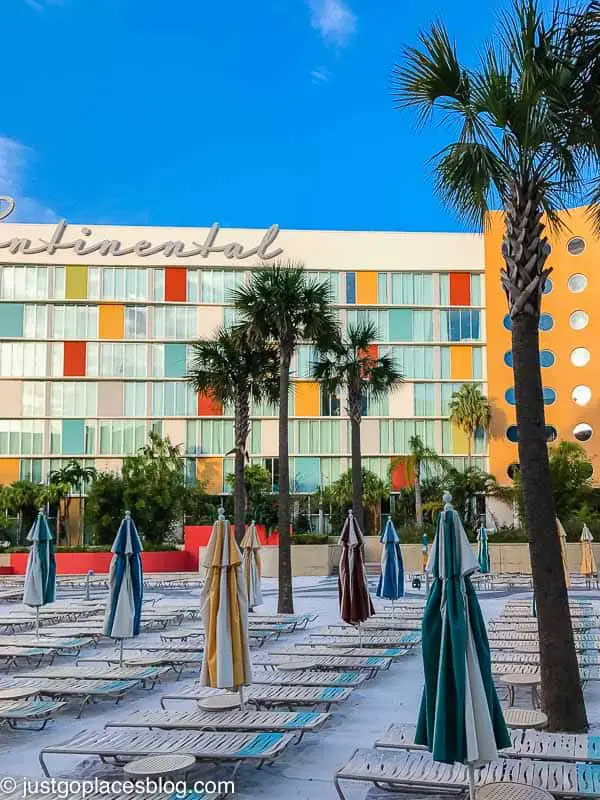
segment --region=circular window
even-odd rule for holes
[[[574,402],[578,405],[584,406],[588,404],[591,399],[592,393],[590,387],[585,385],[579,385],[573,388],[572,395],[571,395]]]
[[[503,321],[503,325],[508,331],[512,330],[512,321],[509,314],[508,314],[504,316]]]
[[[508,477],[512,480],[514,480],[516,476],[520,471],[520,464],[515,462],[508,465],[507,471]]]
[[[516,403],[516,399],[515,392],[514,388],[509,388],[505,393],[505,398],[507,402],[511,405],[515,405]]]
[[[545,314],[541,314],[539,324],[539,329],[542,331],[548,331],[553,328],[554,322],[552,316],[544,313]]]
[[[589,440],[592,436],[593,430],[591,426],[587,423],[580,423],[575,426],[573,430],[573,434],[576,439],[581,442],[585,442]]]
[[[514,443],[518,442],[518,427],[515,425],[507,427],[506,436],[508,440]]]
[[[570,254],[575,256],[583,253],[586,247],[586,244],[584,239],[580,237],[572,237],[567,244],[567,249]]]
[[[556,393],[554,389],[547,387],[543,387],[543,401],[545,405],[549,405],[553,404],[556,400]]]
[[[573,312],[570,316],[569,321],[570,326],[575,330],[581,330],[588,326],[589,320],[588,314],[585,311],[579,310]]]
[[[555,357],[553,352],[548,350],[542,350],[540,353],[540,363],[542,367],[551,367],[555,362]]]
[[[548,276],[545,281],[543,290],[543,294],[548,294],[552,291],[553,287],[553,283],[552,281]]]
[[[512,351],[507,351],[504,355],[504,362],[507,366],[512,368],[513,364],[513,358]]]
[[[545,425],[546,442],[552,442],[556,440],[558,435],[556,430],[553,426]]]
[[[590,360],[590,353],[588,349],[583,347],[574,349],[571,353],[570,359],[572,364],[577,367],[582,367],[587,365]]]
[[[586,289],[587,285],[587,277],[582,274],[574,274],[569,277],[568,282],[568,289],[573,293],[578,293],[582,292]]]

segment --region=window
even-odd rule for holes
[[[98,337],[98,307],[83,305],[58,305],[53,307],[52,314],[51,338],[58,339],[73,339],[77,340],[94,339]]]
[[[511,318],[509,314],[506,314],[503,319],[503,325],[505,329],[511,331],[512,329],[512,322]]]
[[[187,382],[179,381],[168,381],[166,382],[153,382],[152,387],[152,415],[159,417],[170,417],[197,416],[197,397],[191,386]]]
[[[509,441],[515,443],[519,442],[519,433],[518,426],[512,425],[507,428],[506,432],[506,436]],[[558,435],[555,427],[550,425],[545,425],[546,439],[547,442],[551,442],[556,441]]]
[[[114,267],[90,267],[88,271],[88,298],[96,300],[145,300],[149,299],[148,282],[148,271],[144,268]]]
[[[148,373],[148,346],[144,344],[114,342],[116,343],[101,343],[89,342],[87,348],[87,366],[86,375],[93,377],[146,377]]]
[[[224,455],[234,448],[234,429],[232,420],[200,420],[187,422],[186,451],[188,455]]]
[[[346,272],[346,304],[356,304],[356,276],[354,272]]]
[[[20,466],[20,480],[27,480],[36,483],[43,483],[43,459],[21,459]]]
[[[44,451],[43,442],[44,422],[33,420],[0,420],[0,455],[41,455]]]
[[[520,471],[520,465],[517,463],[511,463],[507,469],[507,474],[510,479],[514,480],[516,476]]]
[[[405,419],[401,420],[385,420],[380,422],[380,454],[400,455],[410,453],[410,437],[419,436],[426,447],[436,448],[435,433],[438,422],[430,420],[420,420]]]
[[[45,300],[49,297],[61,296],[49,292],[49,277],[52,268],[39,266],[1,266],[0,271],[0,297],[7,300],[16,299],[36,299]],[[54,268],[55,271],[60,268]],[[64,286],[62,297],[64,295]]]
[[[580,442],[586,442],[592,437],[593,431],[592,427],[587,423],[578,423],[573,429],[573,434],[576,440]]]
[[[35,381],[27,381],[23,383],[23,391],[22,400],[23,416],[42,417],[46,415],[46,383]]]
[[[511,405],[515,405],[516,403],[516,396],[514,387],[512,387],[505,391],[505,401]]]
[[[148,337],[148,328],[147,324],[148,314],[148,308],[140,306],[131,306],[125,307],[124,320],[124,333],[126,339],[143,339]]]
[[[316,361],[317,355],[314,347],[307,345],[300,345],[297,349],[294,355],[292,364],[291,371],[297,378],[312,378],[312,373],[313,363]]]
[[[547,276],[544,283],[543,294],[548,294],[552,291],[553,287],[553,283],[551,279]]]
[[[142,417],[146,416],[147,410],[147,385],[143,382],[126,382],[123,384],[124,390],[124,404],[123,415],[127,417]]]
[[[153,337],[163,339],[173,339],[178,340],[195,338],[197,335],[197,312],[195,308],[183,306],[160,306],[154,308],[153,329]]]
[[[376,339],[379,341],[390,341],[390,325],[389,318],[390,312],[387,310],[380,310],[372,308],[364,309],[353,309],[346,311],[347,327],[351,326],[355,326],[360,323],[372,323],[375,327],[377,332]]]
[[[147,436],[148,424],[144,421],[106,421],[102,420],[97,423],[99,434],[99,455],[132,455],[144,446]]]
[[[429,306],[434,304],[433,285],[433,275],[429,273],[397,272],[393,273],[378,273],[378,301],[385,304],[400,305]]]
[[[472,378],[483,379],[483,348],[473,347],[472,350]]]
[[[441,310],[441,335],[442,341],[453,341],[476,340],[480,339],[480,312],[468,309]]]
[[[0,342],[0,377],[45,377],[47,356],[47,343]]]
[[[449,406],[453,394],[461,389],[464,383],[460,382],[454,382],[452,383],[442,383],[441,388],[442,407],[441,410],[442,416],[449,416],[450,412]],[[484,387],[480,384],[475,384],[481,392]]]
[[[571,328],[575,330],[582,330],[588,326],[589,320],[588,314],[584,311],[578,310],[572,313],[569,318],[569,323]]]
[[[375,397],[372,394],[368,388],[367,392],[363,394],[362,403],[362,416],[389,416],[389,395],[388,393]]]
[[[389,349],[389,353],[393,359],[397,369],[399,369],[404,378],[412,378],[423,379],[434,378],[434,348],[422,346],[394,346]]]
[[[553,405],[556,401],[556,391],[549,387],[543,387],[543,401],[545,405]]]
[[[440,347],[440,377],[443,379],[447,379],[452,376],[451,355],[451,348],[447,347]]]
[[[165,273],[164,269],[159,268],[150,270],[152,286],[152,299],[155,301],[164,301],[165,297]]]
[[[542,350],[540,353],[540,361],[541,367],[545,368],[553,366],[555,362],[555,356],[553,352],[548,350]]]
[[[540,315],[539,325],[539,329],[544,332],[552,329],[554,325],[554,320],[550,314],[544,313]]]
[[[97,382],[75,381],[62,382],[50,382],[50,417],[92,417],[97,415]]]
[[[300,455],[319,454],[330,455],[341,452],[341,420],[331,421],[307,420],[295,420],[290,423],[290,451]]]
[[[24,305],[23,337],[30,339],[47,339],[47,327],[48,307],[44,305]]]
[[[433,311],[405,309],[392,309],[389,313],[389,339],[392,341],[433,341]]]
[[[250,453],[255,454],[260,454],[262,450],[262,428],[261,421],[257,420],[253,420],[251,423],[250,432]]]
[[[436,413],[435,392],[435,388],[434,384],[424,384],[414,383],[414,413],[416,417],[425,416],[434,416]]]
[[[577,367],[582,367],[588,364],[590,360],[590,351],[586,348],[581,347],[579,348],[575,348],[571,353],[570,359],[572,364]]]
[[[592,392],[590,387],[585,385],[579,385],[573,388],[572,395],[571,395],[574,402],[578,405],[582,406],[587,405],[590,401],[592,396]]]
[[[306,271],[305,275],[309,282],[327,283],[330,293],[330,299],[331,303],[336,304],[340,302],[340,273],[332,271]]]
[[[471,288],[471,306],[479,306],[483,305],[482,292],[482,275],[478,274],[471,274],[470,278]]]
[[[340,417],[340,399],[338,394],[333,394],[326,392],[322,386],[320,387],[321,393],[321,416],[330,417]]]
[[[582,274],[577,273],[570,276],[567,284],[569,290],[573,293],[581,293],[586,289],[588,281],[586,276]]]
[[[243,284],[245,275],[244,271],[187,269],[187,302],[219,304],[229,303],[231,292]]]
[[[568,253],[575,256],[582,254],[586,248],[586,244],[585,240],[581,237],[573,237],[568,241],[567,246]]]

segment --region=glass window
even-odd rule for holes
[[[451,349],[448,347],[440,347],[440,376],[443,380],[451,377]]]
[[[512,322],[511,318],[509,314],[506,314],[503,319],[503,325],[507,330],[511,331],[512,329]]]
[[[326,392],[322,386],[320,387],[321,395],[321,416],[330,417],[330,416],[339,417],[340,415],[340,398],[338,394],[333,394]],[[267,416],[267,414],[262,414],[258,411],[256,411],[257,414]],[[271,416],[277,416],[276,412],[275,414],[271,414]]]
[[[341,420],[330,421],[310,420],[295,420],[290,423],[290,437],[291,451],[300,455],[315,455],[320,454],[329,455],[340,452],[341,442]]]
[[[577,367],[582,367],[588,364],[590,360],[590,351],[586,348],[581,347],[579,348],[575,348],[571,353],[570,359],[572,364]]]
[[[590,401],[592,396],[592,392],[590,387],[585,385],[577,385],[572,391],[572,398],[575,403],[582,406],[587,405]]]
[[[216,304],[231,303],[231,292],[244,282],[245,275],[243,271],[221,270],[188,270],[188,290],[192,293],[188,295],[188,301]],[[190,273],[200,273],[195,275],[190,278]]]
[[[516,403],[516,395],[514,387],[510,387],[512,388],[507,389],[505,393],[505,401],[511,405],[515,405]]]
[[[592,437],[593,431],[592,427],[587,423],[578,423],[573,429],[573,434],[576,439],[581,442],[586,442]]]
[[[440,295],[439,304],[443,306],[450,305],[450,277],[448,273],[443,273],[439,275],[440,289]]]
[[[441,384],[441,403],[442,405],[441,412],[443,416],[448,416],[450,412],[449,405],[453,394],[461,389],[464,384],[461,382],[454,382],[450,383],[445,383]],[[481,391],[482,388],[481,384],[477,384],[477,385]]]
[[[545,281],[543,290],[543,294],[548,294],[552,291],[553,287],[553,282],[548,276]]]
[[[46,377],[47,349],[47,343],[29,342],[0,342],[0,377]]]
[[[307,345],[300,345],[294,354],[291,369],[292,373],[298,378],[311,378],[313,365],[317,358],[316,351],[314,347]]]
[[[414,413],[416,417],[425,416],[435,416],[436,412],[435,405],[435,388],[434,384],[424,384],[414,383]]]
[[[410,453],[410,437],[419,435],[425,446],[436,449],[435,434],[438,421],[428,420],[400,419],[402,420],[381,420],[380,425],[380,450],[381,454],[398,455]]]
[[[240,312],[236,308],[230,307],[224,307],[224,319],[223,324],[225,328],[230,328],[240,323]]]
[[[389,353],[394,361],[396,368],[400,371],[404,378],[414,378],[423,379],[434,378],[434,348],[423,346],[394,346],[389,349]]]
[[[148,334],[147,317],[148,319],[148,308],[141,306],[130,306],[125,308],[124,323],[124,331],[126,339],[142,339],[147,338]]]
[[[90,342],[87,347],[87,369],[86,374],[92,377],[146,377],[148,372],[148,346],[144,344],[133,343],[109,342],[98,343]]]
[[[43,442],[44,422],[35,420],[6,420],[0,420],[0,455],[42,455],[44,451]]]
[[[73,339],[77,340],[94,339],[98,337],[98,307],[83,305],[55,305],[52,309],[51,339]]]
[[[148,272],[145,268],[113,267],[89,267],[88,272],[88,298],[96,300],[149,300],[148,281]]]
[[[577,273],[570,276],[568,280],[568,289],[573,293],[581,293],[586,289],[588,281],[586,276],[582,274]]]
[[[363,403],[362,412],[363,416],[389,416],[389,395],[388,393],[375,397],[372,394],[368,389],[367,391],[363,396]]]
[[[174,417],[197,416],[197,397],[191,386],[185,381],[166,381],[164,382],[153,382],[152,387],[152,415],[159,417]]]
[[[48,306],[39,304],[41,305],[24,305],[24,315],[23,334],[25,338],[32,339],[47,339],[47,316]]]
[[[355,326],[360,323],[372,323],[375,327],[377,331],[376,341],[390,341],[390,312],[387,310],[380,310],[372,308],[365,309],[351,309],[346,311],[347,327],[351,325]]]
[[[433,289],[433,275],[429,273],[396,272],[391,274],[391,304],[396,305],[423,305],[428,306],[434,304]]]
[[[234,447],[234,429],[232,420],[209,420],[191,421],[187,423],[186,446],[186,454],[191,455],[224,455]]]
[[[39,381],[27,381],[23,383],[23,416],[42,417],[46,415],[46,403],[45,399],[46,395],[46,383]]]
[[[152,285],[152,299],[155,301],[164,301],[165,293],[165,273],[164,269],[159,268],[150,270]]]
[[[381,273],[378,273],[377,286],[377,297],[378,303],[384,305],[389,303],[389,295],[390,297],[389,289],[390,273],[385,272]]]
[[[354,272],[346,272],[346,304],[356,304],[356,276]]]
[[[472,350],[472,378],[483,379],[483,348],[473,347]]]
[[[441,310],[441,335],[442,341],[453,341],[476,340],[480,339],[480,312],[476,310],[466,309]]]
[[[97,424],[99,431],[99,455],[133,455],[144,446],[146,441],[148,425],[145,421],[120,421],[100,420]]]
[[[575,330],[582,330],[588,326],[589,320],[588,314],[582,310],[577,310],[572,313],[569,318],[569,323],[571,328]]]
[[[507,427],[506,435],[508,440],[514,443],[518,442],[518,427],[515,425]]]
[[[20,466],[20,480],[28,480],[38,484],[43,482],[43,459],[21,459]]]
[[[97,416],[97,383],[85,381],[59,381],[50,383],[50,415],[54,417],[72,417]]]
[[[575,256],[582,254],[586,248],[586,244],[585,240],[581,237],[573,237],[568,241],[567,246],[568,253]]]
[[[471,306],[482,306],[482,275],[478,274],[471,274],[470,284],[471,296]]]
[[[147,396],[146,383],[142,382],[124,382],[124,416],[129,417],[142,417],[146,416],[146,402]]]
[[[552,405],[556,400],[556,391],[549,387],[543,387],[543,401],[545,405]]]
[[[155,338],[180,340],[185,339],[191,339],[197,337],[197,312],[195,308],[183,306],[159,306],[154,308],[153,329],[153,337]]]
[[[250,435],[250,452],[253,454],[260,454],[262,450],[262,428],[260,420],[254,420],[251,422]]]
[[[0,298],[5,299],[35,299],[46,300],[50,295],[48,283],[50,268],[45,266],[1,266],[0,271]]]
[[[333,271],[306,271],[306,279],[311,282],[327,283],[329,290],[331,299],[330,302],[336,304],[340,302],[340,273]]]
[[[540,315],[539,328],[542,331],[547,331],[551,330],[554,325],[554,320],[550,314],[544,313]]]

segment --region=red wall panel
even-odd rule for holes
[[[215,400],[214,396],[210,393],[198,393],[198,416],[222,416],[223,410],[222,405]]]
[[[112,556],[110,552],[60,552],[56,554],[57,575],[85,574],[92,569],[97,574],[103,574],[108,573]],[[142,568],[145,573],[190,571],[198,568],[192,566],[193,559],[186,550],[169,551],[142,552]],[[10,557],[13,574],[25,574],[28,553],[11,553]]]
[[[178,302],[185,302],[187,299],[187,273],[186,268],[178,267],[167,267],[165,270],[165,301]]]
[[[470,288],[470,273],[450,273],[450,304],[453,306],[459,306],[470,305],[471,301]]]
[[[66,376],[78,377],[86,375],[86,342],[74,341],[64,342],[64,354],[63,375]]]
[[[208,525],[200,525],[196,526],[185,526],[184,531],[184,547],[189,559],[189,569],[197,570],[199,568],[198,561],[198,551],[200,547],[204,547],[208,544],[212,531],[212,526]],[[264,525],[257,525],[256,527],[259,540],[261,546],[278,546],[279,542],[279,535],[278,531],[273,531],[269,537],[266,536],[266,530]]]
[[[403,489],[410,487],[413,481],[412,472],[407,461],[405,460],[397,460],[391,471],[391,491],[396,492],[400,491]]]

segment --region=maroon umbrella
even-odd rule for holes
[[[350,509],[339,539],[342,549],[339,568],[338,586],[341,618],[348,624],[357,625],[374,615],[375,611],[369,593],[364,557],[364,537]]]

